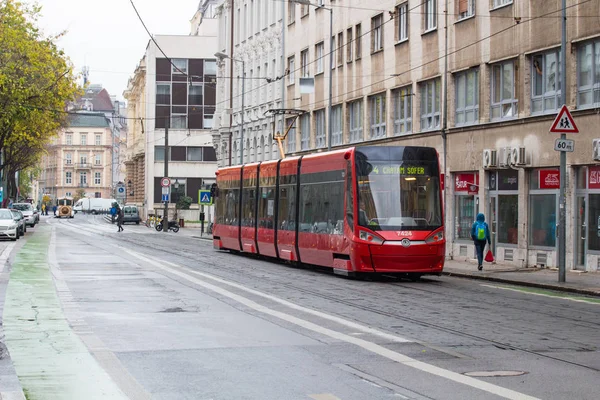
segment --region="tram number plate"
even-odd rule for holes
[[[574,140],[568,139],[556,139],[554,149],[556,151],[569,152],[573,152],[574,150]]]

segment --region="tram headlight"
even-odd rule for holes
[[[369,232],[363,230],[359,230],[359,238],[362,240],[375,244],[383,244],[384,240],[380,237],[379,236]]]
[[[430,244],[442,241],[444,238],[444,231],[442,230],[435,232],[431,235],[424,241],[429,244]]]

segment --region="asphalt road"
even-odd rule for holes
[[[448,277],[429,277],[417,283],[385,278],[373,281],[350,280],[310,268],[296,268],[268,261],[212,250],[212,242],[181,233],[159,233],[145,227],[127,225],[123,234],[97,216],[77,216],[73,219],[47,219],[35,229],[13,263],[4,312],[7,345],[23,387],[37,398],[100,398],[225,400],[238,399],[282,400],[445,399],[597,399],[600,374],[600,302],[595,299],[487,283]],[[43,309],[49,297],[26,296],[28,284],[45,280],[53,281],[58,303],[48,309],[48,319],[40,310],[29,320],[20,317],[30,309]],[[41,248],[47,248],[48,277],[26,275],[41,271]],[[40,337],[18,335],[29,326],[34,323]],[[57,379],[49,391],[48,378]],[[61,318],[68,323],[56,327]],[[7,315],[8,304],[14,312]]]

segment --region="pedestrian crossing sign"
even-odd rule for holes
[[[212,205],[213,201],[210,190],[199,190],[199,204],[202,205]]]

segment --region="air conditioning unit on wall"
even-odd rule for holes
[[[510,164],[513,165],[525,165],[527,164],[526,157],[526,151],[525,147],[516,147],[511,149],[510,154]]]
[[[509,166],[510,162],[511,152],[511,148],[509,147],[503,147],[505,148],[501,148],[498,150],[497,159],[497,163],[498,167],[503,168],[505,168]]]
[[[484,149],[483,152],[483,167],[484,169],[497,167],[497,153],[495,149]]]
[[[593,139],[593,160],[598,161],[600,161],[600,139]]]

